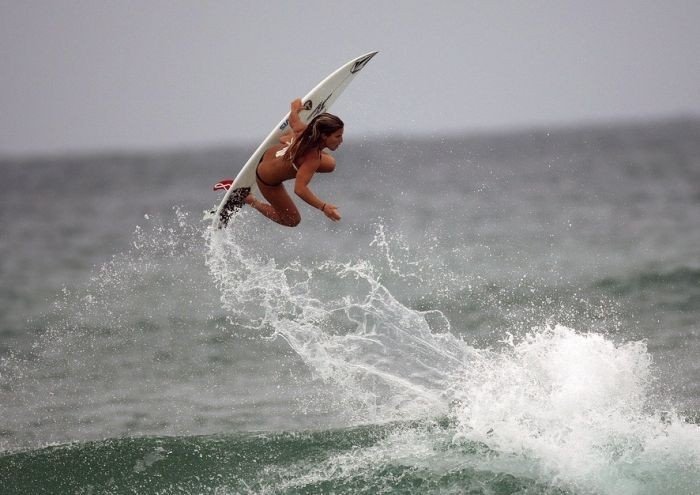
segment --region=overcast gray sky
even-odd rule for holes
[[[380,51],[332,109],[346,121],[346,136],[426,133],[433,136],[464,131],[624,119],[700,115],[700,2],[695,0],[461,1],[308,0],[304,1],[110,0],[0,0],[0,153],[11,154],[200,146],[260,141],[288,109],[290,99],[304,94],[327,74],[351,58],[372,50]]]

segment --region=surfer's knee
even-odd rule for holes
[[[295,215],[297,216],[287,216],[283,217],[281,223],[285,226],[290,227],[294,227],[298,226],[301,220],[300,215]]]
[[[290,227],[294,227],[298,226],[301,220],[301,217],[298,211],[287,211],[279,215],[278,223],[284,226]]]

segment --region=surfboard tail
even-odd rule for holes
[[[229,198],[221,211],[219,215],[220,223],[222,227],[226,227],[228,224],[232,216],[244,206],[246,197],[250,194],[251,188],[249,187],[240,188],[234,189],[229,196]]]
[[[217,207],[204,211],[203,221],[212,221],[216,219],[218,224],[219,228],[225,228],[234,214],[242,208],[245,203],[246,198],[250,193],[251,187],[241,187],[233,190],[228,196],[226,203],[220,210],[217,218]],[[222,179],[212,186],[214,191],[221,191],[219,190],[229,191],[233,185],[234,179]]]

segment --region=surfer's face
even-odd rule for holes
[[[325,147],[331,150],[335,150],[342,144],[343,140],[343,128],[341,128],[336,131],[328,135],[325,139]]]

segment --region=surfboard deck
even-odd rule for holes
[[[289,111],[264,140],[243,166],[233,181],[233,185],[228,188],[220,187],[226,191],[218,206],[205,214],[205,219],[211,218],[211,227],[215,229],[225,228],[230,222],[236,212],[243,206],[245,198],[256,186],[255,170],[264,152],[272,146],[279,143],[279,138],[289,129]],[[324,79],[307,94],[302,100],[305,109],[298,113],[302,122],[307,123],[319,114],[327,111],[354,78],[378,52],[374,51],[360,56],[346,63]]]

